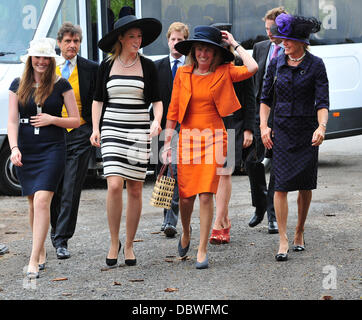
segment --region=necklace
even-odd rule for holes
[[[136,64],[136,63],[138,59],[138,55],[137,53],[136,57],[133,62],[132,62],[128,65],[127,65],[121,61],[120,56],[118,56],[118,59],[121,65],[125,68],[129,68]]]
[[[211,73],[212,72],[208,71],[204,73],[200,72],[198,69],[196,70],[197,74],[202,75],[207,75]]]
[[[301,57],[297,58],[292,58],[289,54],[288,57],[291,61],[297,62],[300,61],[305,57],[306,53],[304,51],[304,53]]]

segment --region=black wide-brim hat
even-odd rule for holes
[[[175,45],[175,49],[180,53],[184,55],[188,55],[190,51],[193,44],[197,43],[201,43],[210,44],[219,48],[221,52],[225,62],[232,62],[235,58],[234,54],[227,49],[222,46],[222,35],[220,30],[214,27],[210,26],[196,26],[194,29],[194,33],[193,38],[179,42]]]
[[[142,33],[142,39],[141,48],[146,46],[150,44],[157,39],[160,34],[162,30],[162,25],[160,21],[154,18],[143,18],[139,19],[133,15],[126,15],[116,21],[114,25],[114,29],[104,36],[98,43],[98,47],[105,52],[111,52],[112,49],[120,34],[132,28],[137,28],[141,29]]]

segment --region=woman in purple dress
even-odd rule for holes
[[[328,79],[323,61],[308,51],[309,39],[310,34],[320,31],[320,23],[317,19],[281,14],[276,19],[276,23],[271,30],[274,37],[281,38],[285,49],[284,54],[272,60],[268,68],[262,92],[260,111],[260,125],[262,141],[267,149],[273,149],[273,168],[275,176],[275,190],[274,203],[279,231],[280,241],[278,253],[275,257],[277,261],[287,261],[289,248],[286,228],[287,224],[288,208],[287,196],[289,191],[298,191],[298,220],[294,236],[293,251],[305,251],[304,232],[304,227],[312,197],[312,190],[317,187],[318,146],[323,142],[328,119],[329,101]],[[267,126],[271,106],[273,106],[273,130]]]
[[[44,245],[50,221],[50,205],[53,195],[62,176],[65,166],[65,153],[66,149],[64,128],[76,128],[80,125],[79,115],[73,90],[68,81],[56,75],[56,62],[60,63],[62,58],[55,53],[55,40],[50,38],[31,40],[27,55],[21,57],[21,61],[25,63],[24,71],[21,78],[15,78],[10,87],[9,96],[8,137],[11,151],[11,160],[16,168],[16,172],[22,188],[22,195],[28,197],[29,206],[30,224],[33,234],[32,250],[27,270],[27,277],[31,279],[39,277],[39,270],[44,269],[46,256]],[[68,114],[66,118],[62,118],[62,110],[64,104]]]

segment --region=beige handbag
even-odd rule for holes
[[[157,207],[168,209],[172,208],[171,207],[171,203],[174,191],[175,181],[171,164],[164,164],[161,168],[160,172],[158,176],[153,190],[152,195],[150,202],[150,205]],[[168,166],[169,166],[171,173],[171,177],[163,175],[165,171]]]

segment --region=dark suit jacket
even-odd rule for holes
[[[271,40],[264,40],[266,41],[262,41],[255,44],[253,50],[253,57],[256,61],[257,62],[259,67],[257,72],[256,73],[253,77],[256,96],[258,100],[259,101],[262,89],[263,79],[266,69],[265,71],[267,57],[270,49],[271,44]]]
[[[234,89],[237,96],[242,107],[242,108],[234,112],[234,118],[239,121],[242,121],[242,126],[243,130],[249,130],[254,132],[255,124],[255,103],[254,86],[252,78],[250,78],[240,82],[233,83]],[[243,65],[242,60],[237,57],[234,65]]]
[[[223,118],[226,129],[235,129],[235,167],[242,167],[243,156],[245,158],[250,148],[244,150],[242,147],[244,139],[244,131],[249,130],[254,133],[255,129],[255,102],[254,87],[252,77],[243,81],[234,83],[233,84],[235,92],[239,101],[242,106],[242,108],[235,111],[232,116],[227,117]],[[236,56],[235,65],[243,65],[241,58],[237,57]]]
[[[166,57],[159,60],[155,61],[155,65],[158,73],[159,82],[159,86],[161,98],[163,105],[163,114],[161,124],[161,128],[165,130],[167,111],[168,113],[168,107],[170,103],[172,93],[173,81],[172,72],[171,72],[169,55]]]
[[[93,96],[95,91],[97,74],[98,70],[98,64],[90,60],[84,58],[80,56],[77,56],[77,64],[79,81],[79,85],[80,95],[82,106],[82,117],[87,123],[91,124],[92,120],[92,115],[91,115]]]

